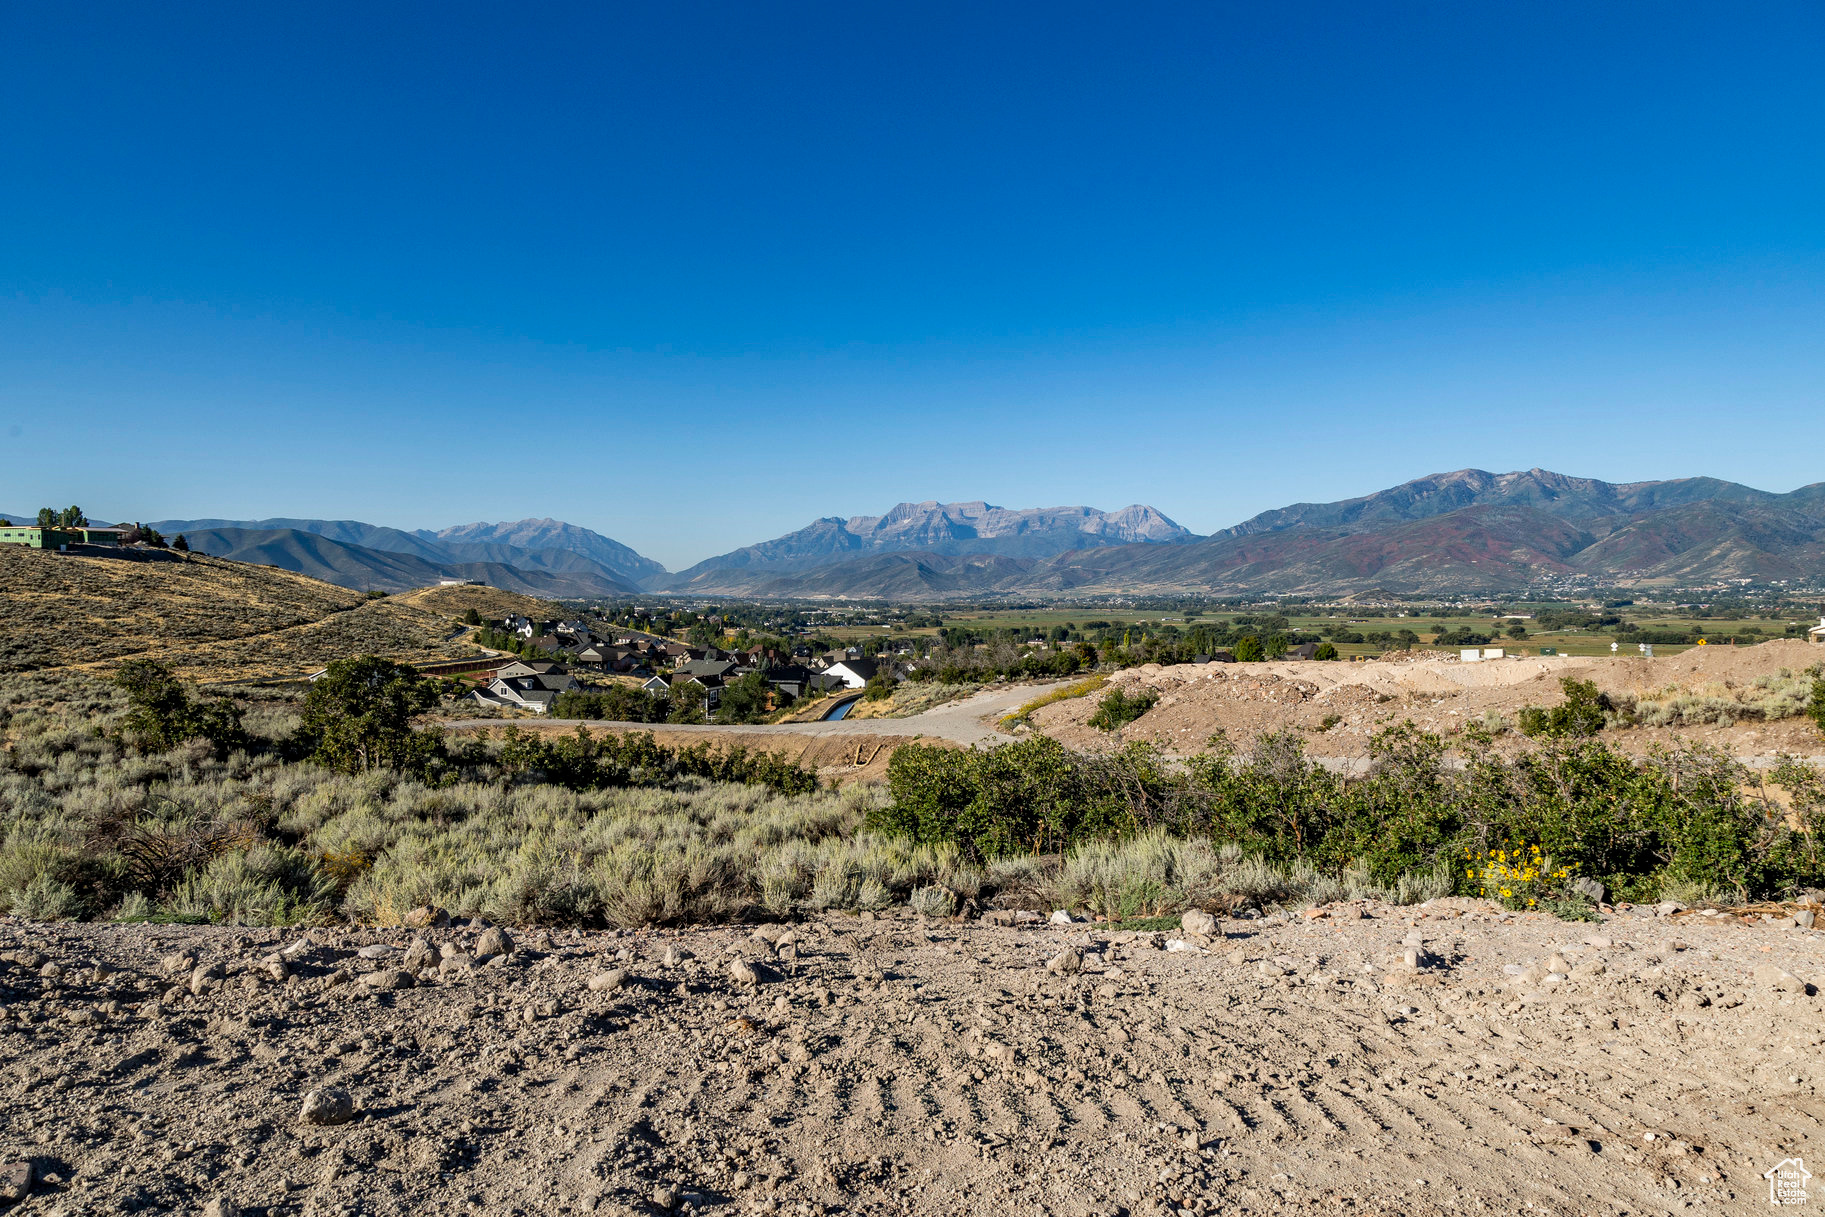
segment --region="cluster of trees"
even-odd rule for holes
[[[89,519],[79,506],[71,506],[60,511],[49,507],[42,508],[37,512],[36,524],[42,528],[79,528],[88,526]]]
[[[121,727],[149,750],[164,751],[193,738],[206,739],[222,755],[247,743],[240,709],[225,698],[198,703],[165,666],[150,660],[128,660],[116,671],[115,683],[127,696],[129,708]]]
[[[551,653],[532,646],[530,640],[508,631],[497,623],[485,623],[477,630],[476,641],[480,646],[499,651],[503,651],[529,659],[549,659],[553,657]],[[465,624],[476,624],[466,620]]]
[[[749,751],[743,747],[715,748],[706,743],[686,748],[669,748],[657,743],[650,733],[593,735],[580,726],[574,734],[555,738],[508,727],[495,762],[503,772],[522,780],[546,782],[574,789],[599,789],[614,786],[665,784],[685,778],[766,786],[787,794],[805,794],[817,788],[816,774],[773,753]]]
[[[1304,862],[1333,873],[1359,868],[1384,885],[1418,871],[1450,871],[1460,890],[1475,891],[1466,860],[1521,843],[1580,875],[1598,879],[1619,898],[1655,897],[1667,881],[1683,881],[1749,898],[1825,884],[1825,778],[1805,765],[1787,764],[1768,775],[1786,794],[1791,810],[1758,795],[1741,766],[1722,751],[1693,745],[1636,759],[1587,736],[1546,734],[1537,749],[1505,761],[1472,733],[1461,765],[1450,764],[1445,740],[1406,724],[1374,737],[1368,776],[1345,778],[1310,762],[1294,732],[1263,735],[1243,754],[1218,737],[1208,751],[1175,765],[1150,745],[1134,745],[1108,756],[1073,753],[1048,737],[1034,737],[982,752],[914,744],[900,748],[888,766],[892,803],[870,816],[871,827],[926,843],[954,845],[971,858],[1057,853],[1087,841],[1117,839],[1152,830],[1205,838],[1283,863]]]
[[[356,773],[380,768],[425,773],[445,758],[440,734],[415,729],[413,719],[439,704],[441,685],[411,669],[373,655],[334,662],[311,686],[302,708],[300,728],[281,742],[256,739],[244,731],[241,711],[227,698],[199,703],[165,666],[150,660],[128,660],[117,672],[113,682],[125,693],[129,707],[121,722],[123,739],[147,751],[164,751],[195,738],[208,741],[220,755],[235,749],[273,749],[289,759],[310,759],[341,772]]]
[[[417,719],[440,703],[441,683],[381,657],[364,656],[335,662],[311,686],[301,711],[299,728],[285,739],[266,740],[244,732],[240,712],[228,701],[197,702],[163,665],[141,659],[124,664],[114,679],[129,701],[120,740],[147,751],[165,751],[192,739],[205,739],[222,755],[233,749],[276,752],[282,759],[312,761],[338,772],[355,774],[383,770],[409,774],[432,784],[521,777],[579,787],[666,783],[684,777],[763,784],[790,793],[815,788],[814,774],[769,754],[664,748],[648,734],[594,738],[584,730],[558,744],[510,727],[498,753],[478,738],[453,749],[439,730],[418,726]]]
[[[765,721],[772,691],[761,672],[751,672],[723,687],[716,705],[711,708],[707,689],[688,681],[679,683],[667,693],[654,694],[640,688],[622,684],[594,690],[577,690],[558,694],[551,709],[554,717],[625,722],[691,724],[710,722],[725,724],[755,723]]]

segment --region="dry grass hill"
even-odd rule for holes
[[[195,555],[150,555],[128,559],[77,557],[0,546],[0,595],[8,609],[0,618],[0,672],[96,666],[136,656],[156,658],[186,678],[200,683],[299,676],[350,654],[375,653],[402,660],[425,661],[480,653],[459,634],[453,620],[471,606],[492,617],[515,611],[538,615],[550,611],[544,601],[487,587],[435,587],[377,599],[279,569]]]

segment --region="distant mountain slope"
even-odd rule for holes
[[[1422,478],[1375,494],[1330,504],[1299,504],[1267,512],[1213,536],[1181,543],[1092,546],[995,562],[930,551],[847,557],[833,547],[848,531],[846,521],[820,521],[819,537],[836,557],[809,569],[701,565],[685,573],[693,590],[723,594],[928,599],[993,595],[1171,593],[1340,595],[1379,589],[1395,593],[1501,593],[1580,580],[1623,586],[1693,586],[1731,579],[1825,581],[1825,482],[1779,495],[1711,478],[1616,484],[1536,470],[1503,474],[1466,470]]]
[[[1395,522],[1431,518],[1465,508],[1501,505],[1529,508],[1566,519],[1589,520],[1636,514],[1698,502],[1721,501],[1763,504],[1783,497],[1707,477],[1619,485],[1537,469],[1496,475],[1474,468],[1420,478],[1364,497],[1327,504],[1302,503],[1266,512],[1213,536],[1240,536],[1299,527],[1363,529]]]
[[[785,536],[712,558],[650,585],[682,590],[728,583],[731,571],[786,573],[846,562],[868,554],[911,552],[945,555],[993,555],[1014,558],[1043,558],[1072,550],[1131,544],[1176,544],[1194,540],[1196,536],[1151,507],[1135,505],[1110,513],[1082,506],[1013,510],[980,502],[948,503],[901,503],[883,516],[827,517]]]
[[[518,572],[513,590],[543,589],[534,594],[571,595],[617,594],[637,589],[642,579],[664,571],[662,566],[611,540],[584,529],[554,521],[523,521],[516,525],[467,525],[438,532],[413,532],[356,521],[276,518],[256,521],[204,519],[155,521],[154,526],[169,538],[181,533],[193,540],[196,532],[297,531],[347,546],[413,558],[430,567],[454,575],[461,568],[501,566]],[[330,580],[345,586],[370,586],[377,570],[419,570],[413,566],[361,558],[352,562],[344,578]],[[314,560],[333,562],[342,552],[318,548]],[[507,535],[541,543],[528,546],[508,542]]]
[[[630,585],[636,585],[667,573],[662,565],[611,539],[584,528],[548,518],[494,524],[476,523],[450,527],[434,532],[422,530],[413,535],[447,546],[505,546],[522,551],[536,552],[565,551],[581,555]]]
[[[478,579],[493,587],[540,597],[623,595],[634,588],[595,569],[572,571],[534,569],[497,562],[429,560],[416,554],[375,549],[335,540],[319,533],[298,529],[193,528],[182,530],[194,552],[293,571],[345,588],[396,591],[434,584],[445,578]]]

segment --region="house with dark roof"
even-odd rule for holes
[[[718,683],[725,683],[738,675],[739,665],[732,660],[723,659],[711,660],[692,660],[678,665],[673,671],[677,676],[714,679]]]
[[[768,685],[788,697],[795,700],[803,696],[813,680],[813,674],[808,667],[798,664],[775,666],[764,670],[763,677]]]
[[[496,673],[487,683],[474,690],[470,697],[482,704],[500,707],[524,709],[546,714],[559,693],[576,690],[579,686],[574,677],[557,665],[541,664],[546,670],[542,672],[504,674],[506,669]]]
[[[838,685],[827,684],[826,687],[862,688],[878,674],[879,667],[874,660],[854,658],[831,663],[820,675],[828,682],[834,680]]]

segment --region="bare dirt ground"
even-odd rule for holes
[[[1562,677],[1593,680],[1605,693],[1647,694],[1668,688],[1742,690],[1761,677],[1801,671],[1825,659],[1825,648],[1785,639],[1749,647],[1708,647],[1660,658],[1525,657],[1464,664],[1453,658],[1389,659],[1358,663],[1314,662],[1148,666],[1115,674],[1108,686],[1133,693],[1144,688],[1161,694],[1157,707],[1116,734],[1086,726],[1101,694],[1045,706],[1033,715],[1033,729],[1054,736],[1075,749],[1105,749],[1139,739],[1179,752],[1198,751],[1218,729],[1243,746],[1259,732],[1291,728],[1308,732],[1308,750],[1317,757],[1364,757],[1374,731],[1409,719],[1425,729],[1450,734],[1493,713],[1512,723],[1523,706],[1558,704]],[[1741,758],[1825,754],[1825,747],[1810,721],[1800,717],[1768,722],[1739,722],[1731,726],[1637,727],[1604,733],[1605,740],[1632,753],[1684,739],[1716,744]],[[1504,739],[1509,748],[1526,743],[1511,732]]]
[[[1482,902],[1442,901],[1428,907],[1332,906],[1327,917],[1223,922],[1211,938],[1121,933],[1085,924],[1023,928],[846,915],[769,928],[514,935],[517,945],[470,926],[410,932],[0,923],[0,1163],[30,1164],[30,1194],[13,1213],[694,1213],[1141,1214],[1752,1213],[1769,1205],[1762,1173],[1785,1157],[1819,1157],[1824,1002],[1799,979],[1825,978],[1825,936],[1782,922],[1620,915],[1594,926],[1503,913]]]

